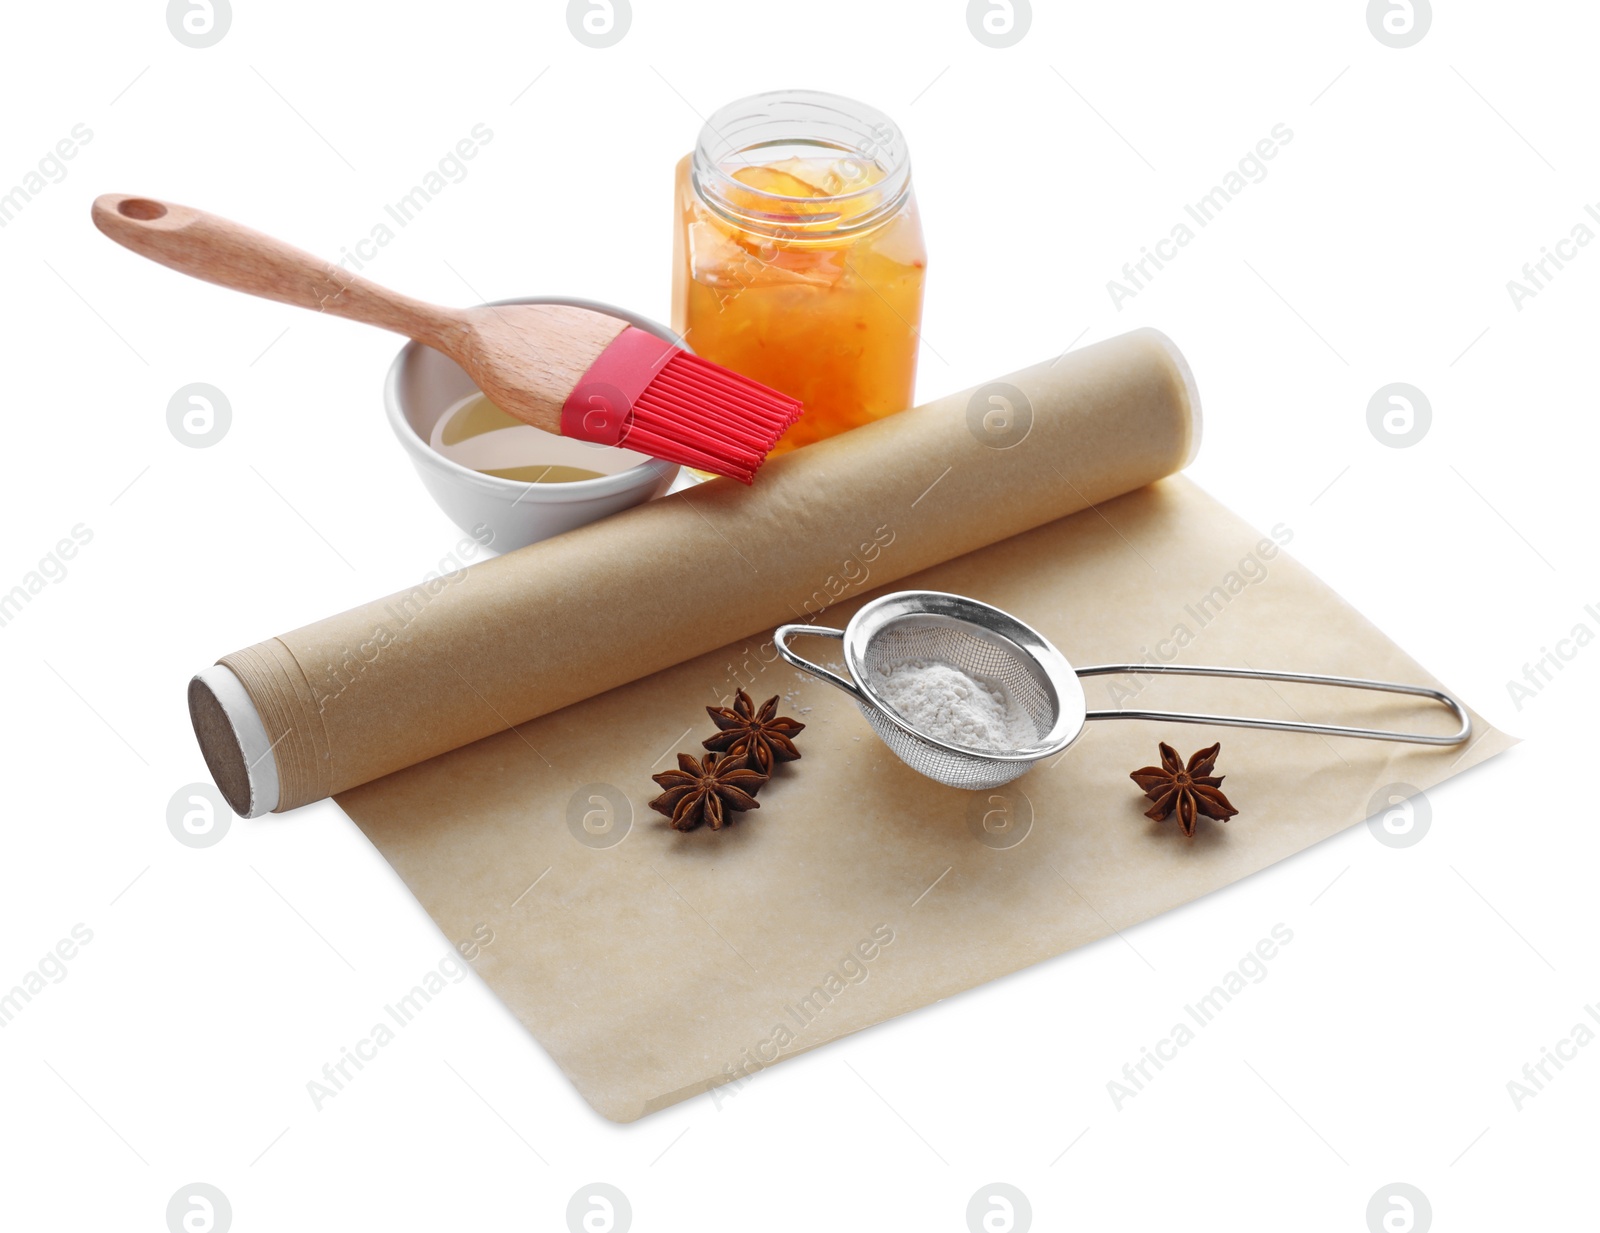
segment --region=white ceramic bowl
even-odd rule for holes
[[[432,498],[456,525],[472,534],[481,524],[493,531],[492,548],[499,553],[531,544],[644,502],[664,493],[678,476],[679,466],[625,449],[597,446],[552,435],[549,461],[601,472],[600,478],[560,483],[526,483],[483,474],[445,458],[428,444],[436,422],[457,402],[476,391],[476,386],[458,364],[432,349],[412,341],[400,350],[386,377],[384,396],[387,418]],[[594,309],[676,342],[678,337],[658,323],[606,304],[556,297],[530,297],[495,302],[501,304],[561,303]]]

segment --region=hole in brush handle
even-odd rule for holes
[[[157,201],[143,198],[129,198],[120,202],[117,207],[117,212],[124,217],[137,221],[154,221],[166,216],[168,212],[167,206]]]

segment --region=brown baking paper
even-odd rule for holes
[[[1142,332],[1006,378],[1031,404],[1033,426],[1022,443],[996,450],[994,428],[970,427],[965,393],[774,462],[751,492],[710,485],[471,570],[436,597],[329,703],[296,792],[304,800],[329,787],[450,938],[494,931],[475,967],[601,1114],[625,1122],[848,1033],[1086,943],[1220,888],[1369,816],[1399,784],[1423,790],[1511,744],[1476,716],[1472,745],[1445,749],[1281,733],[1123,721],[1095,722],[1066,754],[995,793],[949,790],[910,771],[880,744],[847,696],[790,668],[775,655],[768,626],[797,617],[840,626],[873,589],[926,588],[962,593],[1008,610],[1046,634],[1074,664],[1142,660],[1226,664],[1438,683],[1282,550],[1292,531],[1256,532],[1181,477],[1192,431],[1184,372],[1158,336]],[[738,685],[805,722],[801,761],[780,768],[754,810],[724,832],[675,833],[649,809],[651,775],[713,730],[702,707],[725,703]],[[1262,682],[1144,677],[1087,680],[1090,709],[1162,707],[1445,732],[1451,717],[1423,700]],[[1187,752],[1217,738],[1236,818],[1184,841],[1174,820],[1152,823],[1128,771],[1152,762],[1163,738]],[[232,657],[275,739],[317,714],[296,704],[296,672],[360,630],[367,609]],[[813,616],[842,580],[846,598]]]
[[[815,1046],[1108,935],[1229,884],[1369,816],[1378,790],[1395,783],[1426,789],[1512,743],[1474,714],[1475,740],[1465,751],[1281,733],[1121,721],[1093,723],[1064,756],[992,794],[950,790],[916,774],[887,752],[845,694],[790,670],[761,637],[728,646],[338,797],[450,938],[488,924],[496,938],[475,966],[597,1110],[627,1121]],[[1187,480],[1165,481],[923,572],[903,584],[975,596],[1032,623],[1077,664],[1123,661],[1189,631],[1180,659],[1438,683],[1312,575]],[[787,694],[782,711],[803,720],[802,761],[781,767],[753,811],[725,832],[677,834],[644,805],[655,790],[647,776],[713,730],[700,706],[722,699],[738,683],[758,698]],[[1449,732],[1449,715],[1403,698],[1260,682],[1148,677],[1087,680],[1091,708],[1118,705],[1111,686],[1137,689],[1137,705]],[[1148,804],[1126,775],[1154,761],[1163,738],[1187,753],[1220,738],[1226,791],[1241,814],[1225,825],[1202,819],[1194,841],[1142,815]],[[589,847],[578,837],[606,823],[627,834],[614,848]],[[857,602],[827,612],[828,623],[843,623]]]

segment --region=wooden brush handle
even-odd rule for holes
[[[189,207],[131,195],[109,194],[97,198],[91,211],[95,224],[105,235],[132,251],[188,275],[246,293],[371,324],[437,346],[461,325],[460,312],[428,304],[387,290],[339,266],[233,222]]]

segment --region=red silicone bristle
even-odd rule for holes
[[[721,366],[679,350],[633,403],[633,420],[625,444],[650,455],[751,483],[755,472],[781,436],[801,415],[802,403]]]

